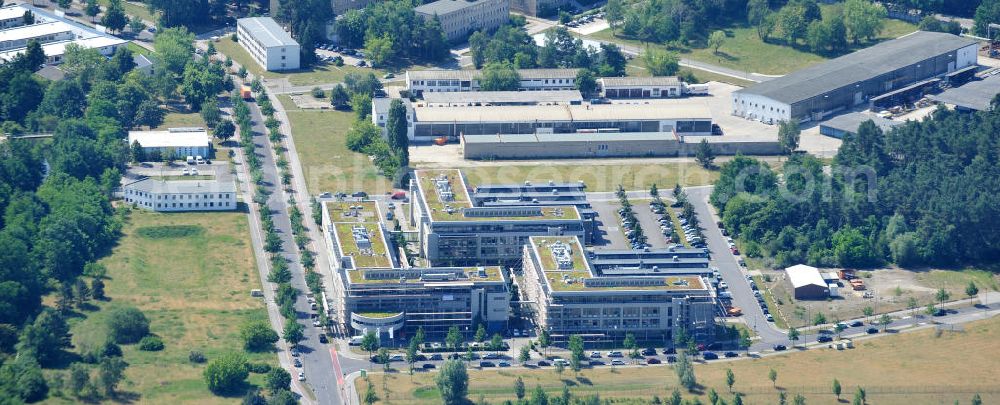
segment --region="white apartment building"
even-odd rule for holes
[[[123,186],[123,197],[125,202],[147,210],[161,212],[202,211],[222,211],[233,210],[237,209],[236,188],[234,181],[230,178],[223,180],[190,180],[168,181],[147,178]]]
[[[207,157],[211,156],[212,146],[211,139],[206,130],[199,127],[191,127],[189,128],[170,128],[166,131],[129,131],[128,143],[131,147],[136,141],[142,148],[145,155],[158,154],[162,156],[169,151],[173,151],[173,157],[182,159],[188,156],[200,156]]]
[[[439,0],[434,2],[418,6],[414,10],[417,15],[427,18],[438,17],[444,32],[449,41],[455,42],[465,39],[473,32],[483,30],[489,31],[497,29],[509,19],[510,0]]]
[[[0,51],[7,51],[19,48],[25,48],[30,41],[36,41],[41,44],[58,41],[72,40],[76,38],[71,28],[66,24],[59,22],[49,22],[45,23],[20,26],[3,30],[0,30]]]
[[[269,71],[275,71],[294,70],[300,68],[300,45],[270,17],[254,17],[237,19],[237,35],[239,43],[243,46],[258,64]]]

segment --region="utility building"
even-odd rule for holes
[[[828,297],[829,293],[829,288],[827,283],[817,268],[810,266],[800,264],[785,269],[794,290],[794,297],[797,299],[824,299]]]
[[[872,46],[735,92],[732,101],[732,113],[738,116],[771,124],[794,119],[802,121],[821,120],[831,113],[870,102],[879,101],[878,97],[897,100],[907,99],[909,92],[920,93],[944,75],[976,64],[978,45],[975,40],[944,33],[919,31],[908,35]]]

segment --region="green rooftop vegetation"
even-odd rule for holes
[[[532,237],[531,241],[540,265],[552,289],[558,291],[616,290],[676,290],[699,289],[705,288],[699,277],[685,276],[651,278],[641,278],[646,281],[657,280],[661,282],[647,285],[628,285],[586,286],[585,280],[594,278],[586,263],[582,247],[575,237]],[[552,246],[557,243],[562,243],[569,247],[568,253],[573,265],[565,269],[560,269],[555,256],[552,251]]]
[[[368,318],[374,319],[378,319],[389,318],[397,315],[402,312],[395,312],[389,311],[391,312],[355,312],[357,315]]]
[[[334,225],[342,254],[345,256],[350,256],[354,258],[354,263],[357,268],[368,268],[391,267],[391,262],[385,249],[385,243],[377,223],[366,222],[352,223],[345,223],[341,222]],[[353,232],[356,227],[364,228],[371,244],[370,248],[363,249],[359,247]]]

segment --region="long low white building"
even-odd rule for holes
[[[479,70],[431,70],[407,71],[405,76],[406,84],[406,90],[412,95],[419,97],[426,92],[441,92],[480,91],[479,79],[483,73]],[[575,81],[578,69],[519,69],[518,73],[521,80],[519,90],[524,91],[547,90],[572,90],[576,88]]]
[[[220,211],[233,210],[237,209],[236,188],[234,181],[230,178],[223,180],[184,180],[170,181],[147,178],[123,186],[123,197],[125,202],[147,210],[162,212],[201,211]]]
[[[294,70],[300,68],[300,45],[273,19],[269,17],[253,17],[237,19],[237,35],[240,45],[244,47],[257,63],[267,71],[277,71]]]
[[[182,159],[188,156],[200,156],[207,157],[211,156],[212,146],[211,139],[206,130],[199,127],[189,128],[170,128],[165,131],[130,131],[128,138],[129,146],[138,143],[147,157],[154,154],[162,156],[170,151],[173,153],[173,157]]]
[[[46,65],[55,65],[62,62],[68,44],[75,44],[88,49],[97,49],[103,56],[111,56],[119,47],[127,45],[127,41],[109,34],[103,29],[86,26],[75,21],[28,4],[15,4],[0,8],[0,62],[12,61],[17,55],[25,52],[29,43],[33,41],[40,43],[46,56]],[[25,25],[24,15],[29,12],[34,16],[34,23]]]
[[[706,104],[701,102],[679,102],[668,107],[661,105],[627,105],[623,104],[577,105],[483,106],[461,107],[413,107],[413,114],[409,124],[408,133],[411,140],[428,142],[440,137],[457,140],[460,135],[473,135],[567,133],[604,133],[623,132],[644,133],[657,132],[674,133],[679,136],[712,135],[712,116]],[[381,114],[379,110],[372,114]]]

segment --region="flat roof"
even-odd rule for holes
[[[529,240],[530,248],[535,256],[548,284],[552,290],[558,292],[587,291],[668,290],[683,290],[706,289],[699,276],[678,276],[596,277],[577,237],[573,236],[530,236]],[[561,267],[557,261],[556,252],[562,252],[562,257],[569,259]],[[586,280],[595,280],[590,286]],[[618,285],[615,281],[622,281]]]
[[[702,100],[692,100],[686,99],[679,103],[630,105],[626,104],[575,105],[509,106],[467,106],[443,108],[439,107],[414,107],[416,122],[515,122],[554,121],[604,121],[698,119],[711,119],[712,115],[706,103]]]
[[[577,90],[554,90],[552,91],[494,91],[472,92],[428,92],[423,94],[423,100],[427,103],[534,103],[582,101],[584,96]]]
[[[211,145],[211,141],[207,131],[201,128],[171,128],[165,131],[129,131],[128,144],[130,145],[137,140],[142,147],[157,147],[161,148],[172,147],[199,147]]]
[[[128,41],[115,37],[105,36],[97,36],[95,37],[46,43],[41,45],[44,54],[49,57],[61,55],[64,55],[66,47],[71,44],[76,44],[86,49],[95,48],[101,48],[109,46],[117,46],[127,43]],[[6,51],[0,53],[0,60],[9,61],[18,55],[26,51],[26,46]]]
[[[884,132],[891,130],[892,128],[903,124],[903,122],[895,121],[874,115],[857,112],[854,112],[840,115],[823,122],[819,125],[851,133],[856,133],[860,125],[864,122],[870,120]]]
[[[578,210],[572,206],[554,206],[527,204],[511,207],[473,207],[463,176],[458,169],[427,169],[414,171],[414,175],[432,221],[521,221],[544,220],[577,220],[581,218]]]
[[[932,100],[965,108],[980,111],[985,111],[990,109],[990,105],[994,97],[1000,93],[1000,74],[986,77],[982,80],[972,81],[961,86],[948,89],[939,94],[928,96]]]
[[[22,18],[26,10],[18,5],[14,4],[9,6],[4,7],[0,7],[0,20],[8,20],[18,18]]]
[[[810,285],[815,285],[824,287],[828,286],[817,268],[811,266],[799,264],[786,268],[785,270],[794,288]]]
[[[471,81],[481,75],[481,70],[433,69],[426,70],[408,70],[406,74],[409,80],[460,80]],[[579,69],[556,69],[519,69],[518,73],[522,80],[540,79],[567,78],[575,79]]]
[[[169,194],[221,193],[219,192],[234,193],[236,190],[235,183],[232,178],[224,179],[217,178],[213,180],[166,180],[147,178],[124,186],[125,188],[158,194]]]
[[[289,46],[296,46],[300,45],[272,18],[268,17],[251,17],[238,19],[237,23],[241,26],[253,37],[260,41],[266,47]]]
[[[379,223],[379,218],[376,204],[372,201],[364,201],[360,202],[324,202],[332,226],[341,255],[353,257],[355,269],[374,268],[393,268],[393,262],[387,251],[386,244]],[[362,249],[355,237],[356,231],[363,231],[363,235],[368,238],[371,247]]]
[[[604,133],[569,133],[547,134],[506,134],[484,135],[463,135],[464,142],[471,144],[493,144],[516,143],[537,143],[560,142],[625,142],[648,141],[677,141],[672,133],[660,132],[637,133],[629,132],[606,132]]]
[[[0,42],[7,41],[15,41],[39,37],[42,36],[67,32],[74,32],[73,27],[61,21],[46,22],[9,28],[10,29],[0,30]]]
[[[852,84],[885,74],[958,49],[977,44],[976,40],[938,32],[917,31],[913,33],[866,48],[777,78],[759,83],[734,93],[758,95],[788,104],[794,104]]]
[[[599,80],[603,87],[618,87],[641,86],[677,86],[681,84],[681,81],[675,76],[655,76],[651,77],[601,77]]]
[[[439,0],[433,2],[421,5],[414,8],[414,12],[421,14],[432,15],[443,15],[462,10],[466,8],[472,7],[490,0]]]

